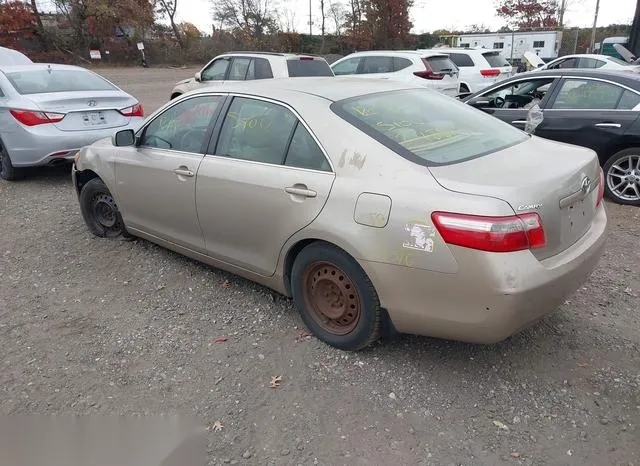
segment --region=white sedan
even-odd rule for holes
[[[573,55],[567,55],[551,61],[545,64],[540,60],[537,64],[536,70],[546,70],[574,68],[580,68],[616,70],[636,71],[640,71],[640,66],[631,64],[617,58],[605,55],[593,54],[577,54]]]

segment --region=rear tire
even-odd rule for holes
[[[12,163],[9,155],[4,147],[0,142],[0,178],[9,181],[15,181],[24,178],[25,173],[23,168],[18,168],[14,167]]]
[[[348,255],[336,247],[327,243],[317,242],[306,247],[298,254],[293,265],[291,276],[291,287],[294,304],[308,329],[318,338],[324,342],[339,349],[353,351],[361,350],[379,339],[380,335],[382,312],[377,294],[370,280],[360,266]]]
[[[606,162],[603,167],[605,182],[605,193],[608,198],[617,203],[627,205],[640,206],[640,147],[636,148],[629,148],[618,152],[609,158]]]
[[[119,238],[129,239],[133,237],[127,232],[123,221],[115,200],[106,186],[100,178],[93,178],[83,185],[79,198],[82,215],[87,226],[92,233],[98,237]]]

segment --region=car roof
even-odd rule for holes
[[[273,52],[251,51],[228,51],[221,54],[217,56],[225,56],[229,55],[240,56],[258,56],[267,57],[271,56],[276,57],[283,57],[286,59],[302,57],[311,57],[315,59],[322,59],[324,58],[317,55],[311,54],[305,54],[283,53]]]
[[[297,96],[312,96],[332,102],[357,96],[389,91],[409,89],[420,89],[424,91],[424,87],[399,81],[385,80],[375,80],[346,76],[344,77],[302,77],[267,80],[241,81],[226,81],[220,86],[215,88],[204,87],[185,93],[190,95],[214,92],[223,92],[244,93],[264,97],[270,97],[276,99]],[[335,81],[340,80],[339,84]]]
[[[640,91],[640,73],[630,70],[618,70],[616,69],[610,70],[583,68],[574,69],[552,70],[535,70],[528,72],[518,74],[499,83],[504,83],[517,80],[526,77],[562,76],[571,77],[589,77],[610,80],[633,88]]]
[[[378,55],[401,56],[414,56],[421,57],[427,54],[433,54],[446,55],[442,53],[430,50],[369,50],[363,51],[354,52],[342,58],[354,56],[363,55],[363,56],[370,55]]]
[[[611,58],[605,55],[593,54],[570,54],[568,55],[564,55],[555,59],[554,60],[562,58],[562,59],[567,58],[579,57],[583,58],[606,59]]]
[[[4,62],[6,63],[6,66],[17,64],[27,64],[32,63],[32,60],[22,53],[18,51],[13,49],[0,46],[0,65]]]
[[[444,53],[449,52],[477,52],[481,53],[492,52],[502,52],[502,49],[479,48],[473,47],[437,47],[430,49],[420,49],[422,50],[439,51],[443,51]]]

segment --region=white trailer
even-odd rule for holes
[[[471,47],[493,49],[501,50],[504,56],[509,60],[522,60],[525,52],[531,52],[544,59],[550,59],[557,58],[560,47],[562,36],[562,31],[534,31],[530,32],[511,32],[489,33],[473,33],[460,35],[454,38],[454,46],[461,47]]]

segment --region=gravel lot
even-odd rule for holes
[[[111,241],[92,237],[84,226],[67,168],[36,170],[25,182],[0,182],[0,413],[183,413],[199,415],[210,428],[218,420],[225,428],[210,432],[210,464],[393,464],[474,465],[513,464],[640,465],[640,209],[607,204],[610,220],[610,234],[605,257],[588,283],[562,307],[535,327],[495,346],[477,346],[406,335],[358,354],[342,353],[308,336],[290,301],[254,284],[187,259],[145,241]],[[119,69],[100,72],[140,98],[148,113],[166,101],[175,80],[193,75],[194,69]],[[272,376],[282,376],[280,389],[268,388]]]

